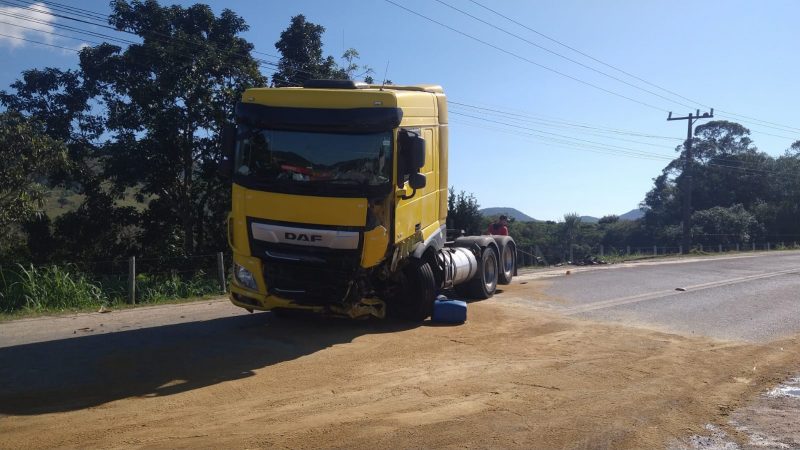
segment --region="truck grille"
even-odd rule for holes
[[[264,277],[270,293],[300,304],[317,306],[341,302],[347,294],[350,281],[353,280],[360,263],[360,255],[358,250],[334,250],[323,248],[274,244],[259,242],[253,250],[253,254],[258,254],[264,262]]]

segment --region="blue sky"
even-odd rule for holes
[[[517,55],[511,56],[414,15],[384,1],[298,0],[261,2],[249,1],[208,2],[217,12],[226,6],[243,16],[251,28],[245,35],[260,51],[276,55],[274,44],[292,16],[302,12],[310,21],[326,26],[325,51],[337,57],[348,47],[355,47],[380,80],[389,61],[388,78],[397,83],[435,83],[443,85],[451,101],[485,108],[451,107],[450,179],[453,186],[474,193],[482,206],[511,206],[539,219],[558,219],[568,212],[597,216],[625,212],[637,206],[664,165],[685,136],[686,122],[666,122],[667,110],[681,116],[703,105],[754,118],[738,120],[753,130],[752,137],[760,149],[776,156],[800,137],[800,120],[800,91],[798,87],[800,30],[796,25],[800,3],[792,1],[693,1],[647,2],[632,0],[535,2],[477,0],[524,25],[638,77],[694,101],[684,100],[584,57],[486,11],[468,0],[442,0],[541,46],[685,105],[680,105],[609,78],[558,57],[472,19],[433,0],[392,0],[399,4]],[[4,90],[25,68],[75,66],[77,58],[74,52],[24,43],[0,36],[0,85]],[[0,24],[0,33],[77,48],[82,42]],[[107,14],[107,1],[60,2]],[[43,24],[25,24],[41,29],[70,34]],[[535,64],[546,66],[585,83],[548,71]],[[647,136],[611,133],[608,129],[627,131]],[[56,18],[56,23],[89,27]],[[589,82],[618,96],[583,84]]]

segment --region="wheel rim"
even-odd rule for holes
[[[484,265],[483,269],[484,277],[484,282],[487,292],[492,292],[494,288],[496,282],[497,276],[496,269],[497,271],[497,263],[495,255],[493,251],[487,249],[488,255],[484,260]]]
[[[503,254],[503,263],[504,271],[507,277],[513,271],[513,267],[514,263],[513,253],[510,246],[505,246]]]

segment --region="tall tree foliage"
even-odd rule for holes
[[[371,80],[372,69],[365,65],[358,64],[359,55],[358,51],[352,48],[347,49],[342,56],[344,64],[340,66],[332,55],[324,56],[323,51],[322,36],[326,30],[323,26],[307,21],[303,14],[292,17],[289,27],[281,33],[280,37],[275,46],[282,56],[278,64],[278,69],[273,76],[273,83],[276,87],[299,86],[309,79],[352,79],[366,77]]]
[[[158,246],[160,251],[190,254],[195,251],[197,240],[205,244],[205,236],[225,222],[221,216],[228,193],[222,180],[214,175],[214,167],[222,155],[218,135],[223,123],[232,118],[232,108],[244,88],[266,84],[251,53],[252,45],[238,35],[249,28],[243,19],[226,9],[217,17],[207,5],[161,7],[155,0],[129,2],[118,0],[113,2],[110,24],[119,30],[136,33],[142,40],[142,44],[133,44],[125,49],[107,44],[85,49],[81,52],[81,67],[87,80],[100,90],[107,112],[107,130],[115,136],[105,146],[109,159],[106,165],[107,177],[120,187],[135,187],[149,204],[144,220],[147,235],[145,241]]]
[[[15,112],[0,113],[0,190],[0,229],[5,234],[12,225],[19,224],[37,214],[41,214],[44,205],[45,185],[56,171],[63,171],[68,165],[65,144],[46,135],[41,124],[30,120]]]
[[[482,215],[479,210],[480,206],[473,194],[462,191],[456,193],[454,188],[450,186],[448,197],[448,209],[447,226],[449,229],[462,230],[468,235],[481,234]]]
[[[750,131],[740,124],[727,121],[713,121],[696,127],[692,143],[696,158],[691,170],[693,177],[692,201],[695,241],[702,243],[726,243],[754,239],[767,239],[778,240],[782,237],[800,236],[800,189],[800,182],[797,175],[800,168],[799,145],[795,144],[781,157],[775,158],[759,150],[749,137]],[[685,172],[683,168],[684,149],[680,146],[681,156],[669,163],[655,180],[654,187],[648,192],[642,205],[647,209],[644,221],[658,241],[675,243],[678,235],[675,231],[681,220],[682,193],[680,188]]]

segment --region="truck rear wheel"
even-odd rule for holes
[[[437,286],[433,271],[429,263],[425,261],[415,259],[410,262],[403,272],[404,276],[403,285],[400,294],[393,303],[395,315],[402,319],[411,321],[420,322],[424,320],[432,314],[434,301],[436,296]]]
[[[506,242],[500,249],[500,258],[498,262],[499,270],[498,279],[498,283],[504,285],[510,284],[513,278],[515,270],[516,258],[515,254],[516,250],[513,242]]]
[[[469,281],[455,287],[457,293],[466,297],[476,299],[486,299],[491,297],[495,292],[498,280],[498,261],[497,252],[494,247],[488,246],[482,249],[478,267],[478,273]]]

